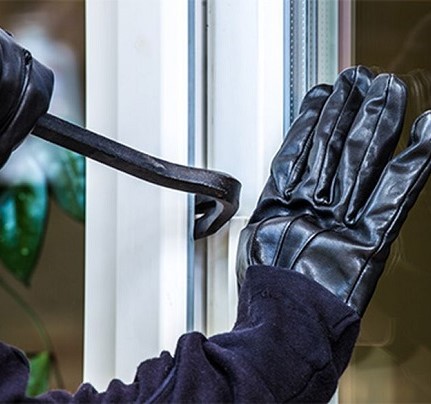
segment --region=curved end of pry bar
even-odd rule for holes
[[[228,199],[222,199],[198,194],[195,197],[195,212],[194,235],[194,239],[200,239],[216,233],[223,225],[231,219],[238,209],[239,203],[240,190],[241,186],[239,182],[233,179],[238,184],[231,184],[231,188],[228,193],[229,197]]]

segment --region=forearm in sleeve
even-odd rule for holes
[[[347,365],[358,333],[360,320],[354,311],[321,286],[300,274],[271,267],[256,266],[248,269],[245,282],[240,293],[237,322],[231,331],[208,338],[197,332],[186,334],[179,339],[174,357],[164,351],[159,357],[145,361],[138,368],[135,379],[130,385],[114,379],[105,392],[99,393],[89,384],[82,385],[74,395],[61,391],[52,391],[34,400],[42,402],[210,402],[327,402],[335,391],[340,376]],[[0,350],[1,365],[0,374],[0,398],[4,401],[33,401],[25,397],[25,388],[28,377],[28,365],[22,355],[7,345],[1,345]]]

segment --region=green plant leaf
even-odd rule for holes
[[[62,209],[73,218],[80,221],[84,221],[85,213],[85,161],[84,157],[78,154],[63,149],[58,154],[60,164],[59,169],[55,171],[56,176],[49,174],[48,179],[54,198]]]
[[[48,181],[53,198],[65,212],[76,220],[83,221],[85,216],[85,158],[78,154],[67,150],[59,146],[46,142],[34,137],[28,139],[34,157],[43,171]]]
[[[43,393],[47,391],[49,386],[49,380],[51,368],[51,364],[50,355],[48,351],[43,351],[30,358],[30,376],[26,391],[27,396],[33,397]]]
[[[25,184],[5,186],[0,186],[0,258],[3,262],[8,270],[18,279],[28,286],[30,279],[38,259],[44,236],[47,213],[48,201],[47,190],[45,184],[35,183],[37,184]]]

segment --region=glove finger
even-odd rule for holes
[[[332,91],[333,86],[322,84],[314,87],[305,95],[300,110],[299,115],[292,125],[287,134],[282,145],[273,160],[271,167],[271,174],[274,180],[278,190],[282,195],[290,182],[294,181],[298,172],[301,172],[301,168],[306,160],[311,142],[312,135],[320,115],[322,109]]]
[[[334,198],[341,211],[345,212],[345,223],[354,223],[358,211],[364,206],[375,186],[376,182],[393,154],[399,139],[402,128],[406,103],[406,87],[402,81],[393,75],[381,74],[373,82],[348,135],[334,182]]]
[[[363,66],[343,70],[335,83],[333,91],[323,109],[313,137],[313,143],[306,164],[304,172],[308,174],[303,178],[297,191],[293,191],[297,197],[323,204],[328,204],[332,181],[342,152],[346,136],[359,110],[373,79],[373,73]]]
[[[408,147],[390,161],[386,167],[362,214],[359,222],[368,240],[382,240],[388,246],[398,234],[401,226],[427,180],[431,172],[431,111],[427,111],[417,118],[413,126]]]
[[[292,125],[280,148],[272,162],[271,171],[271,176],[268,180],[261,194],[258,205],[250,219],[250,224],[272,216],[277,216],[280,212],[280,207],[285,214],[286,210],[284,194],[286,185],[291,178],[295,176],[294,172],[301,166],[304,156],[308,156],[309,144],[312,138],[312,134],[323,107],[332,90],[332,86],[323,84],[314,87],[305,95],[300,110],[299,115]],[[273,202],[277,199],[277,203]]]
[[[323,106],[319,104],[325,101],[330,94],[331,94],[333,90],[333,86],[328,84],[323,84],[323,83],[312,87],[309,91],[305,94],[300,106],[298,114],[298,118],[295,120],[299,120],[299,117],[310,109],[317,109],[321,110]],[[296,122],[293,123],[292,128],[293,126]]]

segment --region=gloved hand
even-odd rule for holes
[[[0,110],[0,169],[4,164],[11,153],[24,139],[34,126],[38,118],[48,110],[52,92],[54,79],[52,71],[37,61],[28,51],[17,44],[11,35],[0,28],[0,95],[1,99]]]
[[[370,71],[361,66],[343,71],[333,86],[319,85],[310,90],[304,99],[298,116],[272,163],[271,174],[249,223],[241,234],[237,258],[237,277],[240,286],[250,265],[269,265],[299,272],[322,285],[362,315],[367,306],[382,272],[392,243],[397,236],[409,210],[412,206],[430,174],[431,162],[431,112],[424,113],[414,122],[408,147],[392,159],[402,127],[406,100],[406,86],[395,76],[383,73],[375,78]]]

